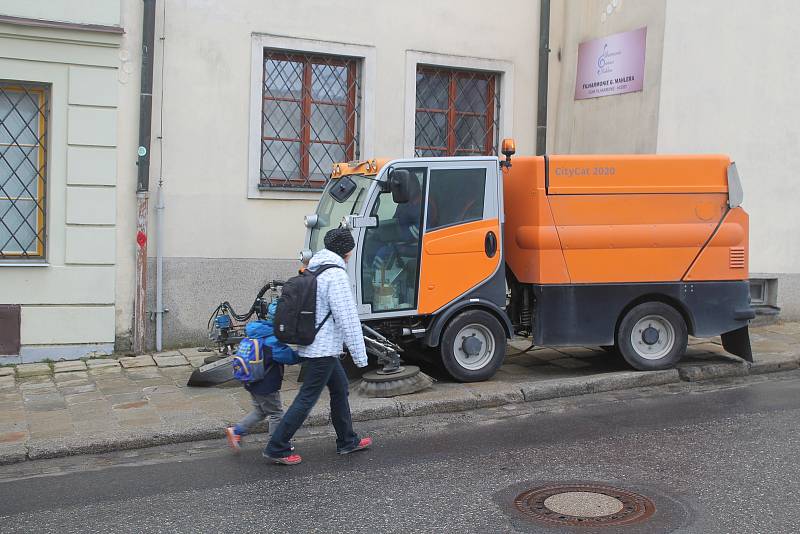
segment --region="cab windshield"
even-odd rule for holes
[[[337,202],[330,194],[330,188],[337,180],[330,180],[323,193],[317,209],[318,222],[311,232],[309,247],[313,254],[324,247],[323,239],[328,230],[338,227],[345,216],[359,214],[368,195],[369,188],[373,181],[361,174],[355,174],[348,176],[356,183],[356,188],[350,196],[342,203]]]

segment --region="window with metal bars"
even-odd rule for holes
[[[354,58],[313,54],[289,53],[266,49],[264,55],[260,189],[318,190],[323,187],[334,163],[359,159],[360,89],[359,60]]]
[[[493,73],[418,65],[416,79],[415,145],[415,157],[482,155],[497,155],[498,109],[497,76]]]
[[[0,260],[41,259],[45,254],[47,132],[49,111],[49,86],[8,81],[0,81]]]

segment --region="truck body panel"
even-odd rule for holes
[[[687,280],[742,280],[747,278],[747,214],[728,216],[727,171],[730,160],[723,156],[553,156],[516,159],[504,173],[506,215],[505,236],[508,263],[518,282],[534,284],[569,283],[573,284],[664,282]]]
[[[548,155],[548,183],[547,190],[549,195],[658,193],[728,193],[727,170],[731,160],[725,155]]]

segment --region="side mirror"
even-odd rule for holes
[[[329,193],[338,203],[342,203],[350,197],[357,187],[355,182],[348,176],[345,176],[337,179],[331,187]]]
[[[398,204],[409,202],[411,195],[411,180],[413,179],[410,172],[404,169],[397,169],[392,171],[389,177],[389,187],[392,194],[393,201]]]

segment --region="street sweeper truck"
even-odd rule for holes
[[[357,245],[347,268],[362,322],[386,343],[436,352],[448,374],[460,381],[479,381],[491,378],[503,362],[507,338],[523,335],[539,346],[598,346],[618,352],[636,370],[673,368],[685,352],[689,335],[703,337],[720,336],[726,351],[751,360],[748,324],[755,314],[749,303],[748,264],[748,216],[741,206],[742,190],[735,164],[723,155],[560,155],[514,158],[513,140],[503,140],[503,157],[461,157],[372,160],[336,164],[314,214],[306,216],[307,237],[301,260],[305,262],[321,247],[327,230],[342,225],[352,230]]]

